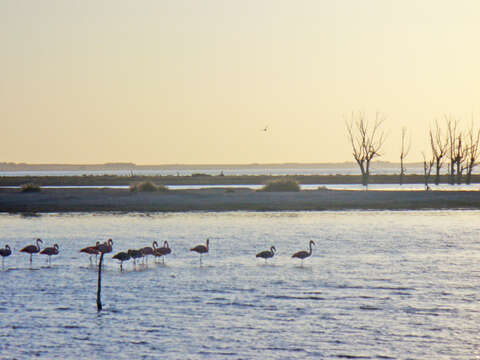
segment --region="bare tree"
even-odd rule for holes
[[[473,168],[478,164],[478,160],[480,153],[479,143],[480,141],[480,129],[474,131],[473,118],[472,121],[471,126],[466,136],[466,141],[467,143],[465,147],[466,149],[465,163],[466,177],[466,184],[471,184],[471,179]]]
[[[407,128],[406,127],[402,127],[401,147],[400,160],[400,168],[401,166],[400,173],[400,185],[403,185],[403,178],[405,174],[406,170],[404,166],[404,159],[407,157],[411,147],[411,137],[409,137],[408,144],[408,145],[405,143],[406,139]]]
[[[425,191],[429,191],[430,189],[429,184],[429,180],[432,168],[436,160],[435,156],[433,156],[427,163],[426,157],[424,152],[422,152],[423,157],[424,161],[423,163],[424,165],[424,179]]]
[[[346,125],[353,152],[354,159],[358,164],[362,174],[362,184],[367,187],[370,173],[370,163],[373,158],[381,156],[380,151],[385,139],[385,134],[381,129],[381,125],[385,120],[385,116],[377,112],[375,118],[374,124],[370,127],[367,119],[363,111],[356,114],[352,112],[350,120],[346,120]]]
[[[446,121],[447,125],[448,149],[449,161],[449,172],[448,170],[450,184],[455,184],[455,178],[457,178],[457,183],[461,182],[461,174],[462,164],[464,153],[464,149],[462,145],[462,137],[461,132],[458,131],[458,121],[450,116],[445,116]]]
[[[447,154],[448,142],[448,137],[443,138],[442,133],[437,121],[435,121],[435,130],[430,129],[429,133],[430,137],[430,142],[433,160],[434,160],[435,168],[436,172],[435,177],[435,184],[439,186],[440,180],[440,171],[443,165],[443,157]]]

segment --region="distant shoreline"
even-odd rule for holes
[[[26,163],[0,162],[0,171],[106,171],[115,170],[124,171],[147,170],[166,170],[215,169],[221,170],[255,168],[259,169],[292,168],[297,168],[301,169],[306,168],[357,168],[356,162],[350,161],[343,162],[307,163],[288,162],[282,163],[256,163],[234,164],[141,164],[137,164],[129,162],[118,162],[95,164],[64,164],[38,163],[40,164]],[[399,163],[384,161],[376,161],[372,163],[372,169],[377,168],[400,168]],[[405,167],[421,167],[424,163],[418,162],[405,163]]]
[[[106,212],[177,212],[200,211],[311,211],[342,210],[397,210],[450,209],[480,209],[480,191],[359,191],[311,190],[296,192],[261,192],[243,188],[233,189],[218,189],[184,190],[173,190],[163,193],[133,193],[127,190],[109,189],[44,189],[38,193],[22,193],[15,189],[0,190],[0,213],[27,213]]]
[[[261,185],[269,181],[283,178],[287,178],[295,180],[302,184],[361,184],[361,175],[277,175],[234,175],[224,176],[203,174],[199,173],[194,175],[184,176],[129,176],[107,175],[69,176],[8,176],[0,177],[0,187],[5,186],[19,186],[29,183],[33,183],[42,186],[125,186],[144,181],[150,181],[158,185]],[[399,184],[399,175],[371,175],[369,184]],[[424,184],[424,177],[421,175],[408,175],[404,177],[404,184]],[[480,175],[476,174],[472,176],[472,184],[476,183],[480,183]],[[441,184],[448,184],[448,178],[446,175],[442,175],[440,179]],[[430,184],[433,183],[434,177],[430,176]]]

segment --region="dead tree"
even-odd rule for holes
[[[432,154],[435,166],[435,184],[439,186],[440,180],[440,171],[443,165],[443,157],[447,154],[448,142],[448,137],[443,138],[440,128],[437,121],[435,121],[435,130],[430,129],[429,133],[430,137],[430,142]]]
[[[449,117],[445,116],[447,127],[448,146],[449,166],[448,168],[449,182],[451,185],[455,184],[455,178],[457,165],[461,159],[459,151],[462,149],[461,142],[461,138],[460,134],[457,134],[458,121],[450,116]]]
[[[400,185],[403,185],[403,177],[405,176],[406,170],[404,166],[404,161],[406,157],[407,157],[411,147],[411,138],[409,138],[408,145],[406,145],[405,140],[406,142],[405,136],[406,138],[407,128],[403,126],[402,131],[401,143],[400,164]]]
[[[427,162],[426,157],[424,152],[422,152],[422,153],[424,160],[423,165],[424,163],[424,179],[425,191],[429,191],[430,189],[429,184],[429,180],[431,173],[432,168],[436,160],[435,156],[433,156],[433,158]]]
[[[360,112],[358,114],[352,113],[350,120],[346,120],[346,125],[353,152],[353,156],[359,167],[362,175],[362,185],[368,188],[368,184],[370,172],[370,163],[373,158],[381,156],[380,151],[385,139],[385,133],[381,130],[381,126],[385,119],[385,116],[377,112],[373,126],[371,128],[364,113]]]
[[[457,138],[456,142],[455,159],[454,157],[455,162],[456,172],[456,182],[457,184],[461,184],[462,180],[463,170],[465,169],[464,164],[467,151],[466,147],[464,145],[463,139],[463,135],[464,134],[460,133]]]
[[[466,184],[471,184],[471,178],[473,169],[478,163],[477,161],[480,154],[479,141],[480,143],[480,129],[474,130],[473,120],[471,126],[466,136],[467,145],[465,146],[466,150],[465,162],[466,178]]]
[[[104,254],[105,253],[101,252],[100,259],[98,266],[98,274],[97,293],[97,300],[96,298],[97,306],[97,311],[101,311],[102,310],[101,295],[101,276],[102,266]]]

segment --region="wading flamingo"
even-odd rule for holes
[[[207,237],[206,244],[207,245],[198,245],[193,248],[190,249],[190,251],[192,251],[196,252],[200,254],[200,264],[202,264],[202,254],[210,252],[209,251],[209,240]]]
[[[312,252],[312,245],[315,245],[315,242],[312,240],[310,240],[309,245],[309,251],[300,251],[292,255],[292,258],[298,258],[302,260],[302,268],[304,259],[311,256]]]
[[[59,247],[58,244],[54,244],[53,247],[48,247],[43,249],[40,253],[41,254],[48,255],[47,262],[51,264],[51,256],[54,255],[58,255],[59,251]]]
[[[270,250],[266,250],[261,252],[257,254],[256,255],[257,258],[261,258],[265,259],[265,263],[266,263],[268,258],[272,258],[274,255],[276,251],[276,248],[273,246],[271,246]]]
[[[36,241],[36,245],[29,245],[20,250],[20,252],[24,252],[30,254],[30,264],[32,264],[32,255],[36,253],[40,252],[40,247],[39,243],[43,243],[43,241],[41,239],[37,238]]]

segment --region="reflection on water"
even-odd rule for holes
[[[201,213],[132,215],[91,214],[43,215],[39,217],[0,215],[1,247],[8,242],[15,253],[5,260],[0,291],[0,358],[169,358],[173,359],[194,358],[224,359],[253,358],[271,359],[286,358],[399,358],[470,359],[478,355],[480,311],[479,299],[480,273],[477,269],[480,250],[478,218],[480,211],[385,212],[358,211],[354,212]],[[89,265],[88,255],[79,253],[79,249],[111,237],[114,241],[114,251],[150,246],[153,240],[168,241],[173,250],[162,265],[149,260],[148,265],[125,263],[123,273],[110,255],[105,257],[102,296],[104,311],[96,313],[96,267]],[[28,263],[28,256],[17,251],[37,237],[43,238],[45,246],[60,244],[60,255],[53,258],[51,268],[42,256],[34,255],[32,268]],[[297,250],[307,250],[309,240],[316,241],[312,257],[307,259],[303,268],[290,256]],[[210,253],[203,258],[203,266],[199,267],[198,256],[188,250],[210,237]],[[265,265],[263,260],[254,258],[257,252],[268,249],[272,244],[277,248],[277,254]]]

